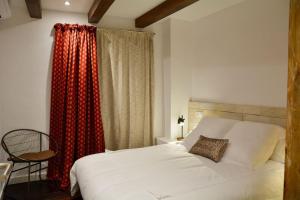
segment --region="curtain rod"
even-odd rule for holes
[[[119,31],[125,31],[138,32],[145,33],[149,33],[153,35],[157,34],[151,31],[146,31],[131,29],[127,29],[113,28],[99,27],[97,27],[97,30],[102,30],[100,29],[104,30],[108,30]]]

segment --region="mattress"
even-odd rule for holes
[[[76,161],[72,168],[70,173],[71,185],[71,193],[74,195],[79,189],[84,200],[197,200],[201,199],[210,200],[250,200],[283,199],[283,187],[284,165],[278,162],[273,161],[269,161],[263,166],[255,170],[248,169],[238,164],[223,161],[216,163],[203,157],[188,153],[183,145],[177,144],[164,144],[150,147],[96,154],[84,157]]]

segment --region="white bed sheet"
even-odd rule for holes
[[[150,147],[96,154],[79,159],[73,166],[70,173],[71,183],[71,193],[73,194],[79,189],[84,200],[202,200],[248,200],[252,199],[259,200],[268,200],[266,199],[278,200],[283,198],[283,183],[284,165],[278,162],[272,161],[268,161],[266,165],[254,171],[236,164],[225,162],[215,163],[203,157],[194,155],[187,152],[184,146],[176,144],[164,144]]]

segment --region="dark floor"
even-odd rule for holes
[[[74,198],[72,199],[69,193],[70,192],[66,192],[58,190],[56,185],[53,182],[49,181],[34,181],[36,182],[32,182],[31,181],[29,193],[28,191],[28,187],[27,183],[22,183],[18,184],[8,185],[5,192],[5,196],[4,200],[72,200],[83,200],[80,198]]]

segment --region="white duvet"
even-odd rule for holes
[[[78,160],[73,166],[70,173],[71,183],[71,191],[74,195],[79,188],[82,196],[84,200],[203,200],[266,200],[270,199],[275,200],[283,198],[283,179],[284,165],[278,162],[273,161],[269,161],[262,167],[254,171],[236,164],[225,162],[215,163],[205,158],[188,153],[184,146],[176,144],[165,144],[156,146],[91,155]]]

